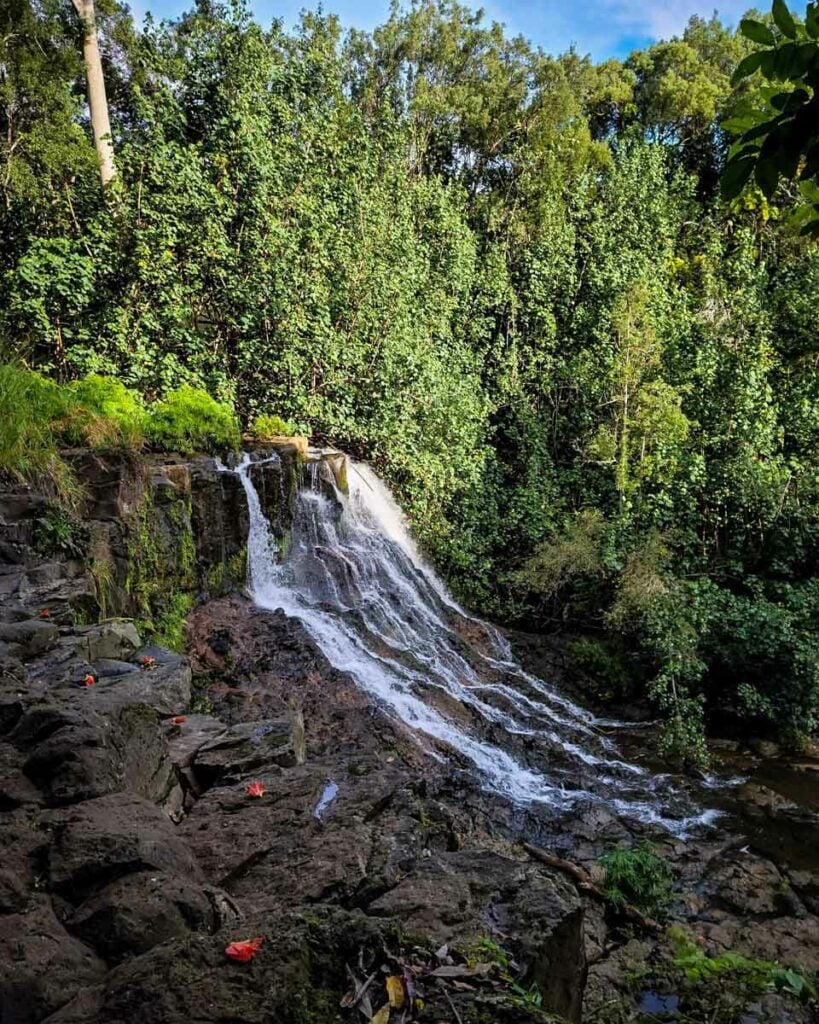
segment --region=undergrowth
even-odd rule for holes
[[[293,436],[298,432],[296,426],[277,415],[259,415],[251,422],[250,431],[253,436],[261,439],[279,436]]]
[[[658,914],[672,899],[674,875],[673,868],[648,844],[641,844],[631,849],[619,846],[600,857],[600,863],[605,870],[604,892],[615,907],[630,904],[645,914]]]
[[[62,386],[19,363],[0,363],[0,475],[17,482],[35,485],[70,508],[77,506],[82,496],[82,486],[60,450],[70,447],[86,447],[103,451],[140,451],[145,448],[189,454],[202,450],[215,454],[238,449],[241,439],[239,423],[232,409],[198,389],[185,385],[165,396],[161,401],[146,406],[141,397],[117,379],[93,374]]]

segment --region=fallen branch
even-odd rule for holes
[[[601,902],[611,904],[612,902],[603,890],[593,882],[590,875],[580,866],[546,851],[529,843],[523,843],[524,850],[534,859],[571,877],[580,891]],[[620,914],[646,930],[656,932],[661,930],[660,924],[655,920],[645,916],[634,906],[626,902],[613,904]]]

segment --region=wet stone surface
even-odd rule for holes
[[[568,875],[531,860],[519,843],[527,838],[594,872],[596,858],[614,842],[650,838],[675,867],[678,893],[668,913],[714,956],[725,950],[819,969],[819,872],[749,843],[739,831],[715,830],[684,842],[648,826],[628,825],[599,802],[578,806],[569,814],[517,806],[484,791],[466,761],[450,751],[423,749],[415,732],[389,716],[344,673],[333,668],[299,623],[280,612],[260,610],[238,594],[204,603],[189,616],[189,657],[143,645],[131,621],[78,628],[57,609],[55,622],[38,618],[46,596],[86,586],[82,569],[39,566],[15,517],[31,513],[32,502],[1,501],[11,561],[0,585],[0,804],[4,846],[0,872],[0,1020],[5,1024],[272,1024],[370,1020],[387,1002],[387,978],[397,979],[421,1022],[533,1024],[546,1018],[616,1024],[688,1013],[684,995],[645,979],[662,979],[672,954],[664,933],[644,934],[582,891]],[[203,463],[171,467],[162,486],[190,486],[198,496],[193,515],[215,531],[241,495]],[[764,992],[752,1019],[769,1024],[808,1022],[808,1010]],[[134,495],[111,473],[100,481],[99,508],[115,522]],[[292,483],[256,469],[284,532]],[[754,800],[756,820],[777,820],[798,803],[793,794]],[[224,954],[227,944],[252,937],[264,939],[252,962],[236,963]],[[465,643],[488,643],[479,623],[457,620]],[[238,550],[231,531],[208,542],[217,556]]]

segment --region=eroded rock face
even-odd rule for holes
[[[4,820],[4,856],[0,871],[0,1019],[6,1024],[64,1021],[91,1022],[290,1021],[296,1024],[336,1019],[353,970],[373,974],[370,1016],[387,1000],[382,968],[416,977],[432,1020],[462,1020],[525,1022],[539,1018],[539,1011],[510,996],[507,984],[464,983],[459,990],[434,977],[442,941],[464,953],[492,936],[538,979],[547,1009],[578,1020],[585,971],[582,904],[571,885],[526,861],[502,838],[487,836],[488,814],[463,804],[464,788],[423,755],[410,732],[388,721],[345,674],[333,669],[297,623],[236,596],[201,606],[190,619],[196,689],[187,659],[156,646],[145,648],[131,620],[76,627],[76,594],[97,599],[81,565],[38,557],[31,544],[43,503],[21,500],[4,506],[22,521],[0,526],[11,556],[0,590],[0,807]],[[166,554],[189,528],[197,561],[166,565],[167,580],[196,579],[203,592],[219,591],[226,562],[240,560],[247,528],[242,485],[208,460],[137,466],[76,454],[87,480],[95,552],[112,566],[109,611],[131,611],[128,529],[157,530],[155,550]],[[255,465],[253,477],[279,537],[285,540],[297,479],[295,458]],[[223,953],[228,942],[257,933],[266,939],[253,965],[234,964]],[[137,570],[138,594],[154,585]]]
[[[4,841],[0,873],[0,1019],[3,1024],[190,1024],[301,1024],[370,1018],[387,1002],[386,975],[405,977],[426,1005],[418,1019],[449,1024],[533,1024],[547,1013],[577,1023],[586,1009],[608,1024],[640,1020],[630,982],[653,959],[669,955],[662,936],[624,938],[611,912],[583,898],[568,878],[526,858],[517,840],[540,839],[587,867],[611,841],[630,837],[625,825],[603,807],[591,805],[570,822],[545,820],[484,793],[454,755],[446,763],[427,757],[408,728],[388,718],[345,673],[335,670],[295,620],[259,609],[237,592],[200,604],[189,618],[190,659],[143,643],[131,621],[75,627],[76,594],[87,595],[85,567],[36,555],[30,543],[43,502],[0,497],[0,558],[0,699],[0,807]],[[114,570],[114,604],[128,611],[128,520],[157,533],[160,553],[187,539],[160,581],[185,579],[199,598],[230,591],[225,565],[242,561],[248,514],[238,478],[220,473],[212,460],[162,460],[126,469],[88,460],[94,535]],[[747,954],[819,966],[818,881],[810,871],[790,871],[719,836],[701,844],[665,843],[662,851],[676,864],[686,893],[671,912],[691,924],[713,954],[731,947]],[[285,460],[254,465],[253,479],[279,537],[286,538],[298,464]],[[229,942],[255,936],[265,940],[253,963],[235,964],[224,955]],[[766,995],[764,1011],[772,1024],[807,1020],[802,1011]],[[541,1008],[511,988],[512,977],[534,987]],[[348,1002],[367,983],[358,1017]]]

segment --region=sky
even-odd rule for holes
[[[690,17],[695,14],[709,17],[716,7],[721,19],[734,25],[743,13],[754,5],[752,0],[666,0],[502,0],[487,0],[483,3],[470,1],[471,6],[484,8],[488,20],[503,22],[511,34],[522,34],[548,52],[561,53],[574,43],[579,52],[600,60],[610,57],[621,57],[660,38],[667,38],[681,31]],[[369,30],[386,20],[390,0],[322,0],[325,12],[338,14],[344,26]],[[264,23],[279,17],[289,26],[295,23],[302,8],[319,6],[317,0],[251,0],[251,5],[258,20]],[[132,0],[131,7],[138,19],[148,9],[156,18],[174,17],[193,4],[184,0]]]

